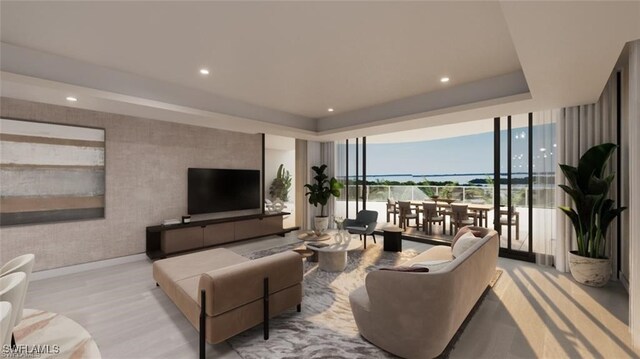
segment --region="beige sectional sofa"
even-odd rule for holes
[[[263,322],[265,339],[268,339],[268,318],[277,315],[290,308],[297,306],[299,312],[302,299],[302,281],[303,277],[302,256],[292,251],[284,252],[253,260],[248,259],[231,251],[220,248],[180,256],[157,261],[153,263],[153,279],[201,334],[201,357],[204,352],[204,340],[210,343],[219,343]],[[204,300],[205,306],[200,306]]]
[[[499,244],[499,234],[495,231],[474,226],[481,236],[475,244],[461,255],[453,259],[451,246],[435,246],[401,265],[408,266],[414,263],[430,260],[453,260],[443,268],[435,272],[421,273],[377,270],[368,274],[364,285],[350,294],[350,301],[354,317],[361,335],[375,345],[389,352],[404,358],[433,358],[442,353],[478,300],[495,274]]]

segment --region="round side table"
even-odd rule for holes
[[[402,252],[402,229],[398,227],[394,226],[389,226],[384,228],[383,227],[384,239],[383,251]]]

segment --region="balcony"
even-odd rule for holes
[[[399,185],[395,186],[383,185],[367,185],[367,209],[377,211],[380,231],[387,224],[386,205],[388,197],[400,201],[431,201],[429,195],[436,195],[457,200],[453,203],[482,204],[493,204],[494,196],[493,186],[439,186]],[[532,194],[533,204],[533,220],[536,225],[532,231],[533,239],[533,252],[538,253],[549,253],[549,242],[555,232],[555,206],[554,202],[555,186],[548,184],[543,185],[534,185]],[[512,237],[511,248],[517,250],[528,251],[529,245],[529,211],[528,207],[529,190],[526,185],[512,185],[512,195],[513,205],[519,217],[519,226],[516,235],[516,228],[512,225]],[[429,235],[412,227],[407,230],[407,236],[419,239],[431,239],[449,241],[453,238],[449,233],[449,222],[447,218],[447,234],[443,234],[442,226],[434,225],[433,234]],[[342,190],[342,196],[336,200],[335,216],[346,217],[346,190]],[[356,212],[356,185],[348,185],[350,217],[354,217]],[[507,248],[507,226],[502,226],[501,246]],[[500,192],[501,203],[506,204],[507,192],[507,186],[502,184]],[[496,214],[492,209],[488,214],[488,226],[492,228]],[[358,199],[362,198],[362,187],[358,187],[360,191]],[[393,215],[391,214],[389,223],[393,224]],[[358,207],[362,208],[361,201]]]

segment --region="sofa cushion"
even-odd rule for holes
[[[345,228],[348,232],[356,234],[362,234],[366,233],[367,227],[365,226],[349,226]]]
[[[209,316],[214,316],[259,299],[263,297],[264,278],[269,278],[269,294],[274,293],[302,282],[303,276],[302,257],[293,251],[286,251],[246,262],[203,273],[200,278],[198,289],[194,294],[199,302],[199,290],[206,289],[207,302],[206,311]]]
[[[449,264],[453,260],[426,260],[428,261],[417,262],[412,264],[411,267],[416,268],[424,268],[428,269],[429,272],[434,272],[438,271],[442,269]]]
[[[451,247],[447,246],[434,246],[413,258],[403,263],[402,262],[402,266],[411,266],[411,264],[430,260],[451,260],[455,258],[452,255]]]
[[[198,318],[200,313],[200,306],[197,299],[198,287],[200,276],[194,276],[178,281],[176,284],[175,297],[173,300],[174,303],[187,318]]]
[[[452,248],[452,254],[454,258],[460,257],[461,255],[475,244],[477,243],[480,238],[478,238],[470,231],[462,235],[455,243]]]
[[[177,297],[177,283],[182,280],[187,278],[194,277],[199,278],[202,273],[212,270],[248,261],[250,260],[229,250],[220,248],[210,250],[173,257],[156,261],[153,264],[153,276],[155,280],[162,288],[172,300],[176,301]]]
[[[481,230],[475,229],[473,229],[478,227],[464,226],[466,227],[463,227],[459,230],[458,231],[452,240],[451,246],[452,248],[460,237],[469,232],[472,232],[475,236],[480,238],[484,236],[484,235]]]
[[[209,343],[216,344],[259,324],[263,321],[263,304],[262,300],[257,300],[236,308],[216,316],[206,316],[206,336]],[[300,283],[296,285],[285,289],[271,295],[269,299],[269,310],[271,316],[275,316],[296,305],[302,303],[302,287]],[[199,329],[200,306],[190,298],[184,297],[185,302],[177,302],[178,307],[189,321],[195,329]],[[179,291],[183,290],[179,287]]]

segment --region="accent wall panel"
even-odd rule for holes
[[[4,226],[104,218],[105,208],[105,130],[101,129],[10,119],[0,119],[0,226]]]

